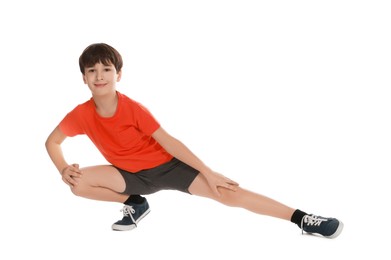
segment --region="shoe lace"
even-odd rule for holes
[[[132,214],[134,214],[136,212],[134,208],[133,210],[133,207],[128,205],[124,205],[123,209],[121,209],[121,212],[123,212],[124,217],[130,217],[134,223],[136,223],[135,219],[134,219]]]
[[[302,234],[304,233],[304,224],[307,224],[307,226],[320,226],[323,221],[327,221],[327,219],[321,218],[317,216],[313,215],[306,215],[302,218],[301,222],[301,226]]]

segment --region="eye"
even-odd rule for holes
[[[94,72],[96,70],[94,69],[87,69],[87,72],[90,73]]]
[[[106,72],[111,71],[111,68],[105,68],[105,70]]]

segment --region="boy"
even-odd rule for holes
[[[70,186],[72,192],[76,195],[91,199],[124,203],[123,218],[112,225],[112,230],[132,230],[150,210],[147,200],[141,196],[166,189],[176,190],[213,199],[226,205],[244,208],[255,213],[266,215],[290,221],[298,225],[305,232],[331,238],[337,237],[342,232],[343,224],[338,219],[320,217],[294,209],[267,197],[244,189],[234,181],[210,169],[182,143],[165,131],[145,107],[116,90],[116,83],[120,81],[122,74],[122,56],[112,47],[103,43],[88,45],[78,60],[84,83],[88,85],[93,97],[86,102],[79,105],[66,115],[49,136],[46,142],[46,146],[49,156],[60,173],[64,182]],[[92,166],[80,169],[78,164],[67,164],[62,152],[61,144],[66,138],[85,133],[111,165]]]

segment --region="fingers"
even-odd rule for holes
[[[239,185],[238,183],[227,178],[222,184],[218,184],[212,187],[213,192],[219,197],[221,196],[221,194],[218,188],[220,187],[223,188],[230,190],[234,192],[236,192],[238,189]]]
[[[69,177],[67,178],[63,178],[64,182],[69,186],[72,188],[78,185],[78,183],[75,179],[74,177]]]
[[[72,164],[65,168],[62,172],[62,178],[65,183],[71,187],[73,187],[77,185],[79,183],[75,180],[78,178],[80,178],[82,177],[82,173],[80,169],[78,164]]]
[[[79,164],[75,163],[71,165],[74,166],[72,167],[79,168]]]
[[[234,186],[239,186],[239,183],[236,182],[230,179],[228,179],[227,182],[229,185]]]
[[[68,172],[69,176],[74,177],[81,177],[82,173],[80,169],[79,170],[79,165],[77,164],[73,164],[68,167]]]
[[[77,175],[77,177],[81,177],[81,170],[79,169],[79,165],[75,163],[70,165],[72,166],[70,170],[73,171],[71,172]]]
[[[233,184],[227,183],[223,186],[221,187],[223,187],[230,190],[235,191],[237,191],[238,185],[239,184]]]
[[[236,191],[238,186],[240,185],[236,182],[226,177],[225,176],[225,181],[223,185],[221,186],[230,190]]]

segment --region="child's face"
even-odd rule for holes
[[[101,63],[96,63],[93,67],[89,67],[85,68],[85,73],[83,76],[83,80],[85,84],[87,84],[93,95],[103,95],[116,90],[116,82],[119,82],[121,78],[121,71],[117,72],[113,64],[108,65],[108,66]]]

